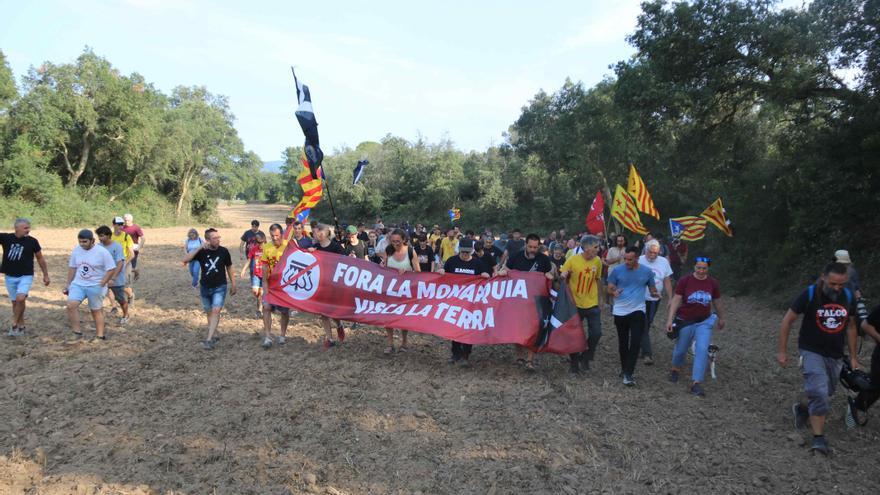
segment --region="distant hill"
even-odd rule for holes
[[[263,170],[268,172],[279,173],[284,162],[283,160],[277,160],[273,161],[267,161],[263,162]]]

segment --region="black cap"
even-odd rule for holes
[[[459,252],[474,252],[475,244],[473,239],[466,238],[459,241]]]
[[[94,235],[92,231],[88,229],[82,229],[78,234],[78,239],[85,239],[92,240],[94,239]]]

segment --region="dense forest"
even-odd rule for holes
[[[731,284],[769,292],[803,280],[840,248],[849,249],[868,286],[877,288],[869,274],[880,267],[880,257],[872,249],[880,240],[880,222],[875,218],[874,203],[880,184],[880,2],[865,0],[815,0],[802,9],[780,9],[770,0],[645,1],[636,29],[628,38],[636,52],[630,60],[608,62],[614,74],[592,87],[568,80],[553,93],[540,92],[526,103],[501,145],[481,152],[462,153],[452,142],[409,141],[395,136],[328,153],[324,167],[340,217],[351,222],[382,216],[388,222],[445,223],[451,206],[462,209],[462,226],[535,229],[542,233],[554,228],[580,229],[595,192],[625,181],[629,164],[636,164],[663,219],[642,218],[651,230],[664,231],[669,216],[696,215],[720,195],[734,226],[733,239],[710,226],[707,237],[693,248],[713,255]],[[166,96],[138,74],[123,75],[88,48],[74,63],[33,67],[18,88],[5,60],[0,66],[0,180],[4,208],[50,206],[53,211],[82,198],[162,208],[176,216],[210,215],[215,197],[295,202],[300,194],[296,181],[300,148],[287,148],[282,174],[263,173],[260,158],[246,150],[236,134],[228,100],[201,87],[178,87]],[[362,157],[371,161],[361,183],[352,186],[352,169]],[[313,213],[320,218],[329,218],[326,200]]]

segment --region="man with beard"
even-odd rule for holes
[[[847,266],[837,261],[826,266],[818,282],[804,290],[794,301],[782,320],[778,344],[777,362],[784,367],[788,364],[787,343],[791,327],[799,315],[803,315],[798,340],[798,349],[804,383],[803,390],[808,399],[807,407],[799,402],[792,406],[796,428],[802,431],[809,425],[813,435],[810,450],[827,456],[831,451],[824,435],[825,420],[830,410],[830,398],[834,393],[841,370],[845,339],[848,343],[852,369],[859,369],[857,354],[858,335],[854,322],[855,311],[853,293],[846,288],[848,281]]]

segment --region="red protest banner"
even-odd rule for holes
[[[549,293],[548,282],[543,274],[513,271],[506,277],[485,278],[465,275],[409,272],[402,274],[366,261],[330,253],[303,251],[291,245],[276,265],[269,279],[267,298],[269,303],[343,320],[383,327],[403,329],[436,335],[448,339],[476,345],[507,344],[533,345],[550,315],[546,310]],[[564,354],[583,351],[586,344],[577,314],[571,320],[552,330],[548,342],[540,351]]]

